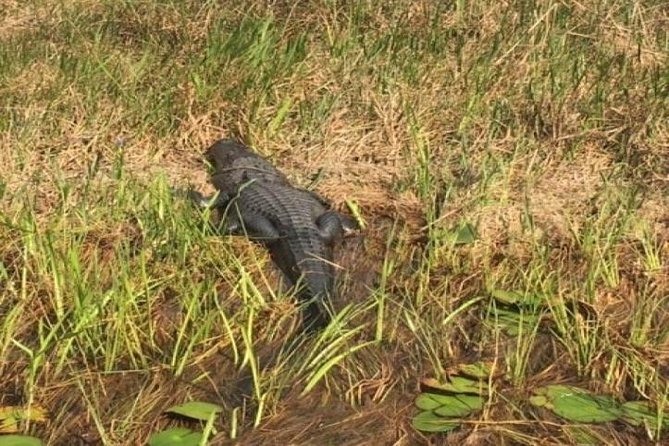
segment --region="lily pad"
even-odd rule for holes
[[[493,367],[492,362],[485,362],[481,361],[475,363],[458,365],[456,369],[459,374],[469,377],[479,379],[487,379],[490,375],[492,371]]]
[[[548,404],[548,399],[543,395],[535,395],[531,397],[530,396],[529,400],[532,405],[539,407],[546,407]]]
[[[186,428],[172,428],[164,431],[153,434],[148,441],[149,446],[198,446],[202,438],[202,432],[194,432]]]
[[[422,383],[426,388],[454,394],[468,394],[483,395],[487,394],[487,389],[480,381],[458,376],[453,376],[446,382],[441,382],[432,378],[423,379]]]
[[[487,393],[483,385],[480,381],[476,380],[472,380],[464,377],[455,376],[450,378],[450,382],[453,387],[454,391],[460,393],[468,393],[480,395]]]
[[[432,410],[438,415],[444,417],[464,417],[468,415],[472,412],[481,409],[483,405],[483,398],[479,396],[467,395],[444,395],[428,393],[423,393],[418,396],[416,400],[416,406],[422,410]]]
[[[553,410],[558,416],[575,422],[598,423],[617,420],[622,414],[621,408],[617,407],[611,397],[588,395],[579,395],[573,394],[563,396],[555,400]]]
[[[168,409],[167,412],[184,416],[190,418],[205,421],[209,419],[212,413],[219,413],[224,409],[220,406],[215,404],[205,402],[191,401],[178,406],[174,406]]]
[[[611,396],[605,395],[597,395],[580,388],[572,386],[560,385],[550,385],[543,388],[536,389],[535,394],[541,398],[534,397],[531,401],[533,404],[542,406],[551,410],[557,415],[565,419],[576,422],[593,423],[599,423],[617,420],[623,415],[623,411],[620,406]]]
[[[412,419],[412,426],[416,429],[425,432],[448,432],[453,430],[460,426],[460,423],[437,415],[431,411],[422,411]]]
[[[433,410],[446,404],[447,404],[449,396],[445,395],[430,393],[421,393],[416,399],[415,403],[418,408],[422,410]]]
[[[630,401],[625,403],[621,406],[623,413],[623,419],[628,423],[634,426],[641,426],[643,425],[652,427],[652,429],[657,430],[659,420],[664,428],[669,427],[669,414],[663,414],[660,420],[658,414],[648,401]]]
[[[470,395],[454,395],[450,396],[446,396],[448,399],[447,403],[434,410],[434,413],[440,416],[458,418],[467,416],[474,412],[482,409],[484,401],[482,397]]]

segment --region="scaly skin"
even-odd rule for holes
[[[305,306],[304,323],[309,332],[323,328],[330,320],[327,303],[334,290],[335,272],[333,261],[333,246],[352,225],[350,220],[334,211],[328,209],[327,203],[314,193],[291,186],[286,177],[268,162],[243,145],[232,140],[220,140],[207,150],[206,157],[215,169],[211,181],[220,193],[212,204],[198,192],[191,190],[191,198],[204,206],[213,206],[224,211],[225,231],[232,235],[245,235],[267,247],[274,262],[297,289],[300,300],[310,302]]]

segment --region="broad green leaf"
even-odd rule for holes
[[[514,305],[523,300],[523,294],[519,292],[514,291],[498,290],[494,290],[490,293],[496,300],[503,303],[508,304]]]
[[[432,410],[437,414],[444,417],[463,417],[468,415],[473,411],[482,409],[484,399],[479,396],[467,395],[445,395],[429,393],[421,393],[416,400],[416,406],[422,410]]]
[[[470,244],[478,239],[478,235],[476,230],[474,226],[469,223],[465,223],[457,229],[455,237],[455,245],[464,244]]]
[[[549,399],[554,399],[561,396],[574,393],[585,394],[590,393],[586,390],[578,387],[565,385],[549,385],[542,388],[535,389],[535,393],[540,394],[546,395]]]
[[[657,430],[658,420],[658,412],[652,408],[651,404],[647,401],[630,401],[625,403],[621,406],[623,413],[623,419],[630,424],[634,426],[639,426],[643,425],[650,426],[652,429]],[[669,427],[669,414],[663,414],[660,420],[661,420],[663,427]]]
[[[656,415],[652,412],[649,404],[645,401],[632,401],[624,403],[622,406],[623,414],[623,419],[634,426],[641,426],[649,418],[656,418]]]
[[[452,376],[448,382],[441,382],[432,378],[423,379],[422,384],[426,387],[446,392],[459,394],[464,393],[483,395],[487,394],[487,389],[480,381],[458,376]]]
[[[34,437],[21,435],[2,435],[0,438],[0,446],[42,446],[45,444],[39,439]]]
[[[440,407],[445,404],[445,400],[443,400],[449,396],[431,393],[420,393],[416,399],[415,403],[418,408],[422,410],[432,410]]]
[[[621,417],[621,412],[619,408],[611,405],[606,400],[597,400],[596,397],[588,396],[575,396],[563,397],[555,401],[552,411],[557,415],[570,421],[590,423],[597,423],[614,421]]]
[[[207,421],[212,413],[220,413],[224,408],[215,404],[205,402],[191,401],[178,406],[174,406],[168,409],[166,412],[173,413],[197,420]]]
[[[530,403],[535,406],[540,407],[548,407],[548,400],[545,396],[541,395],[536,395],[529,398]],[[549,408],[553,407],[552,406],[551,404]]]
[[[447,417],[461,418],[469,415],[473,412],[482,409],[484,401],[482,397],[470,395],[453,395],[451,396],[447,396],[448,400],[447,403],[434,410],[434,413],[440,416]]]
[[[545,407],[549,408],[557,415],[568,420],[577,422],[596,423],[616,420],[622,416],[623,411],[613,398],[609,396],[596,395],[578,387],[559,385],[551,385],[541,389],[537,389],[536,394],[544,396],[547,401]]]
[[[454,422],[439,416],[430,411],[422,411],[412,419],[412,425],[415,429],[426,432],[448,432],[460,426],[460,422]]]
[[[149,446],[198,446],[202,437],[202,433],[198,432],[194,432],[189,429],[183,428],[173,428],[153,434],[148,441]]]
[[[465,393],[482,394],[483,390],[481,382],[458,376],[450,377],[450,382],[456,392],[461,393]]]
[[[469,364],[462,364],[456,367],[460,374],[470,377],[478,379],[484,379],[488,378],[491,373],[492,369],[492,363],[480,361],[475,363]]]

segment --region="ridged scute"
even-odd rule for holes
[[[328,319],[321,302],[333,292],[335,273],[333,262],[332,237],[324,237],[323,230],[317,223],[319,217],[329,211],[324,200],[311,192],[291,186],[286,177],[267,161],[239,143],[231,140],[221,140],[208,149],[207,158],[214,168],[212,183],[228,200],[220,206],[225,206],[228,213],[235,212],[235,218],[241,221],[246,235],[264,244],[269,250],[274,262],[294,285],[298,286],[300,299],[316,301],[307,307],[305,317],[308,326],[316,327],[324,325]]]

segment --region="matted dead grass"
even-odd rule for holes
[[[147,87],[163,81],[175,90],[175,107],[161,110],[164,120],[175,119],[167,133],[154,123],[141,128],[137,106],[104,92],[91,115],[90,92],[74,79],[65,81],[59,63],[38,59],[24,64],[0,83],[0,94],[20,100],[3,111],[11,123],[0,132],[0,159],[4,188],[32,196],[38,221],[47,222],[58,209],[76,207],[87,189],[108,190],[122,183],[113,173],[122,155],[124,175],[141,186],[164,174],[169,185],[211,191],[201,153],[218,138],[237,136],[268,157],[298,185],[309,186],[322,168],[314,188],[344,212],[347,199],[358,203],[369,226],[360,236],[343,242],[336,259],[341,267],[341,291],[335,306],[369,301],[378,287],[384,258],[393,258],[398,265],[388,285],[390,332],[384,344],[349,360],[330,374],[330,382],[301,398],[299,384],[285,392],[260,427],[250,430],[252,403],[245,407],[245,430],[237,441],[226,440],[227,431],[220,433],[210,444],[366,445],[471,444],[559,444],[569,438],[557,421],[526,419],[502,404],[449,437],[422,435],[409,426],[419,378],[435,375],[434,361],[453,363],[499,353],[514,343],[488,338],[478,310],[467,312],[453,329],[436,325],[459,304],[497,284],[515,284],[543,246],[551,269],[563,275],[557,292],[578,298],[590,269],[580,237],[619,191],[644,189],[640,203],[629,211],[635,223],[648,229],[626,230],[611,250],[618,262],[618,282],[611,286],[597,281],[593,300],[587,304],[594,322],[602,324],[602,337],[666,379],[669,368],[669,340],[648,346],[634,345],[628,340],[639,326],[629,317],[649,303],[648,338],[660,338],[668,320],[665,302],[669,293],[669,131],[661,104],[645,100],[650,91],[643,82],[633,83],[622,69],[610,73],[610,82],[579,58],[571,69],[584,71],[583,80],[565,95],[547,81],[557,68],[556,40],[627,60],[641,77],[662,67],[667,57],[658,34],[667,22],[667,11],[660,6],[637,9],[636,23],[622,24],[614,9],[599,17],[584,4],[575,4],[570,30],[553,35],[566,5],[547,1],[528,17],[505,2],[435,11],[429,2],[402,2],[393,10],[382,4],[368,4],[368,21],[356,19],[353,5],[299,4],[226,2],[207,8],[146,3],[142,14],[117,6],[118,17],[96,0],[40,7],[8,1],[0,17],[0,42],[41,39],[40,26],[56,28],[75,11],[88,11],[93,24],[109,30],[101,50],[91,38],[72,48],[59,35],[49,44],[65,53],[107,57],[119,66],[120,80],[132,79],[144,48],[163,57],[149,62],[158,74],[146,75]],[[39,403],[54,413],[43,433],[55,444],[124,444],[124,433],[136,443],[173,422],[161,415],[165,408],[191,398],[220,401],[233,408],[249,390],[248,378],[225,353],[230,342],[217,331],[195,366],[176,379],[161,361],[133,374],[127,356],[116,365],[120,372],[105,373],[85,361],[69,364],[69,379],[55,374],[51,356],[39,376]],[[213,93],[201,94],[194,77],[177,73],[179,66],[200,67],[188,58],[208,48],[210,35],[220,19],[231,33],[244,17],[275,18],[285,42],[305,31],[309,49],[293,71],[277,74],[270,87],[244,88],[248,66],[244,58],[223,66]],[[142,230],[129,218],[84,228],[82,260],[101,263],[100,284],[109,284],[114,275],[117,248],[123,243],[143,246]],[[531,362],[528,386],[561,380],[584,381],[559,343],[543,332]],[[233,249],[267,297],[280,287],[280,278],[261,249],[243,240],[211,241],[190,251],[194,259],[209,250]],[[155,327],[155,358],[163,358],[174,344],[185,317],[178,293],[168,288],[154,300],[148,318]],[[36,321],[55,319],[47,297],[54,294],[51,278],[28,275],[35,285],[21,328],[11,335],[18,339],[36,339]],[[290,302],[270,299],[256,325],[282,328],[275,337],[261,330],[256,341],[262,353],[275,349],[298,316]],[[635,395],[637,377],[623,365],[610,371],[608,350],[593,360],[588,372],[597,386]],[[23,404],[26,364],[16,349],[2,364],[1,405]],[[447,232],[464,220],[477,223],[478,242],[460,249],[429,238],[430,230]],[[601,436],[613,444],[644,444],[642,431],[602,427]],[[241,303],[235,299],[232,269],[217,285],[222,304],[234,313]],[[429,145],[429,197],[421,195],[419,141]],[[654,239],[663,267],[649,273],[641,238]],[[7,270],[19,265],[20,250],[7,244],[2,257]],[[177,268],[155,255],[153,275],[170,276]],[[1,199],[9,215],[21,211],[21,198],[8,193]],[[3,311],[17,302],[17,281],[7,288]],[[193,271],[195,282],[220,272],[212,266]],[[373,336],[374,316],[355,319],[367,326],[360,339]],[[286,97],[292,105],[280,125],[272,126]],[[419,48],[435,29],[450,37]],[[590,104],[594,89],[611,90],[599,104]],[[413,331],[404,320],[423,317],[426,326]],[[263,77],[271,64],[264,59],[253,68]],[[92,164],[98,169],[91,182],[83,181]],[[239,96],[223,93],[230,84],[239,88]],[[206,374],[206,383],[196,387],[192,381]],[[500,391],[519,392],[506,382]],[[421,335],[436,345],[427,349]],[[71,189],[64,199],[63,183]],[[609,373],[608,387],[600,383]]]

